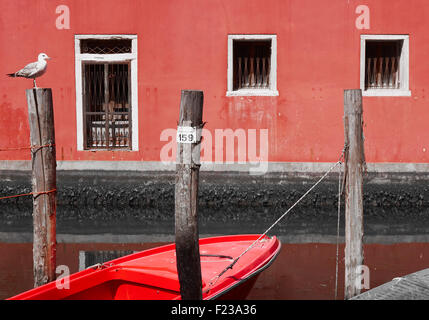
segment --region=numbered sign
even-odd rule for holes
[[[179,126],[177,130],[177,142],[180,143],[196,143],[196,128],[187,126],[188,127],[180,126]]]

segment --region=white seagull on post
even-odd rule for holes
[[[41,52],[38,56],[38,61],[36,62],[30,63],[20,70],[14,73],[8,74],[6,74],[10,77],[20,77],[29,78],[33,79],[33,85],[36,89],[37,87],[36,82],[36,78],[42,76],[45,72],[47,67],[47,63],[46,59],[52,59],[46,55],[48,54],[42,53]]]

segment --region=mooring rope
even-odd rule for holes
[[[336,262],[335,283],[335,300],[337,299],[338,287],[338,277],[339,257],[339,233],[340,225],[341,203],[341,196],[343,193],[343,189],[345,185],[345,183],[343,175],[344,171],[342,169],[341,171],[342,167],[340,164],[338,175],[338,191],[337,212],[337,226],[336,247]],[[346,144],[343,150],[342,156],[340,159],[344,160],[345,154],[348,148],[348,144],[347,146]]]
[[[43,148],[51,147],[55,147],[55,144],[46,144],[44,145],[36,145],[23,147],[5,148],[0,148],[0,152],[3,151],[7,151],[26,150],[31,150],[32,154],[33,154],[37,152]],[[53,189],[48,191],[34,192],[27,193],[14,195],[0,197],[0,200],[8,199],[13,198],[27,196],[33,195],[35,199],[36,198],[40,195],[55,192],[57,191],[57,189]]]
[[[337,226],[336,247],[336,262],[335,283],[335,300],[337,299],[338,285],[338,276],[339,256],[339,235],[340,223],[341,203],[342,188],[341,183],[342,173],[341,166],[339,167],[338,182],[338,195],[337,216]]]
[[[28,150],[28,149],[32,150],[33,153],[36,152],[42,148],[49,147],[53,147],[56,145],[54,144],[48,144],[44,145],[38,145],[22,147],[3,148],[0,148],[0,151],[11,151],[24,150]]]
[[[22,194],[12,195],[8,196],[0,197],[0,200],[8,199],[13,198],[25,196],[28,196],[33,195],[35,199],[36,198],[40,195],[55,192],[58,190],[56,189],[51,189],[53,190],[37,192],[33,192]]]
[[[206,292],[210,291],[210,287],[212,287],[219,279],[219,278],[235,265],[241,257],[245,254],[271,230],[275,226],[297,205],[316,187],[319,183],[325,179],[327,175],[339,165],[341,165],[343,159],[348,146],[344,146],[343,150],[339,159],[335,164],[331,166],[327,172],[312,186],[284,213],[280,217],[262,234],[246,249],[229,265],[221,272],[216,276],[211,279],[209,283],[209,288]]]

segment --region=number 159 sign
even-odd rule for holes
[[[183,127],[179,126],[177,130],[177,139],[176,139],[178,143],[196,143],[196,128],[194,127]]]

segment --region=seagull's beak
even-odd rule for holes
[[[46,57],[45,59],[49,60],[53,58],[50,57]]]

